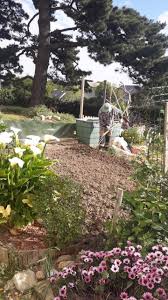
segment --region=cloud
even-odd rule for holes
[[[124,1],[122,5],[128,7],[132,7],[132,5],[133,5],[131,0],[126,0],[125,3]]]
[[[159,17],[158,20],[159,21],[163,23],[166,23],[166,27],[161,31],[165,34],[168,35],[168,11],[163,12]]]

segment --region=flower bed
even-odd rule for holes
[[[91,295],[93,300],[95,295],[99,295],[101,299],[112,299],[145,300],[168,299],[168,248],[160,245],[153,247],[151,252],[144,257],[142,254],[142,246],[133,247],[129,241],[128,244],[123,250],[120,248],[114,248],[110,251],[93,252],[88,250],[81,255],[81,263],[68,268],[64,268],[61,272],[56,272],[50,276],[50,281],[56,294],[54,300],[70,299],[74,299],[74,295],[78,295],[78,299],[86,294],[88,300]]]
[[[51,139],[57,139],[54,137],[46,135],[43,139],[42,143],[40,137],[31,135],[24,140],[20,140],[18,135],[21,129],[11,127],[10,131],[5,131],[0,133],[0,185],[1,183],[0,194],[1,203],[0,210],[0,223],[7,223],[7,225],[11,227],[15,226],[20,227],[27,224],[35,219],[35,212],[33,208],[33,202],[35,195],[36,188],[41,182],[41,180],[46,178],[50,172],[48,168],[53,162],[44,157],[44,152],[47,142]]]

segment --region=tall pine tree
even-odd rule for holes
[[[1,40],[7,37],[7,39],[14,38],[15,42],[5,50],[0,48],[0,61],[2,68],[0,70],[9,75],[11,70],[16,71],[21,71],[18,62],[19,56],[23,53],[32,58],[36,66],[32,92],[31,105],[36,105],[42,103],[44,99],[46,83],[48,77],[58,82],[69,84],[77,83],[82,75],[87,73],[79,69],[78,65],[79,61],[79,49],[86,46],[89,54],[92,59],[101,63],[107,65],[115,61],[120,63],[133,79],[137,83],[149,84],[167,78],[168,72],[168,59],[164,56],[165,51],[168,47],[168,38],[160,32],[165,25],[153,21],[141,16],[138,12],[132,9],[114,7],[111,0],[31,0],[37,12],[29,21],[26,28],[22,20],[27,18],[20,4],[15,0],[1,0],[0,7],[0,24],[1,26],[0,35]],[[39,35],[37,36],[30,33],[29,29],[31,21],[38,16]],[[58,26],[60,15],[64,18],[71,19],[71,25],[61,29]],[[51,23],[53,23],[56,29],[51,31]]]
[[[22,69],[19,64],[19,51],[21,46],[20,43],[22,38],[25,34],[26,30],[25,20],[28,19],[28,16],[23,9],[21,4],[13,0],[1,0],[0,3],[0,41],[6,41],[6,46],[0,48],[0,79],[11,79],[17,72],[21,73]]]

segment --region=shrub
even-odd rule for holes
[[[135,164],[135,168],[136,172],[134,178],[137,183],[136,189],[132,192],[126,192],[124,195],[124,208],[127,215],[127,219],[119,220],[117,224],[113,228],[112,221],[108,221],[106,225],[108,240],[108,245],[111,245],[112,238],[121,243],[125,242],[128,238],[136,243],[141,243],[147,250],[152,244],[159,243],[168,242],[168,230],[167,232],[168,224],[168,179],[167,175],[163,175],[158,165],[156,164],[151,164],[147,161],[142,161]]]
[[[84,299],[115,299],[140,300],[168,299],[168,248],[161,245],[152,247],[152,251],[143,257],[141,249],[143,248],[138,245],[134,247],[129,241],[128,244],[123,250],[120,248],[114,248],[109,251],[94,252],[90,251],[83,252],[81,256],[81,263],[68,268],[64,268],[61,272],[56,272],[49,278],[56,296],[55,300],[70,299],[82,299],[81,296],[87,296]],[[100,298],[96,298],[99,294]]]
[[[1,88],[0,91],[0,104],[3,105],[13,105],[15,103],[15,99],[14,92],[13,88]]]
[[[34,206],[36,207],[37,214],[39,218],[43,219],[43,224],[47,230],[48,236],[49,245],[61,247],[71,243],[75,240],[81,235],[84,218],[84,214],[80,199],[81,199],[81,189],[79,185],[75,183],[69,178],[61,178],[56,175],[53,175],[46,178],[36,191],[36,197]]]
[[[142,135],[138,132],[138,128],[134,127],[130,128],[126,130],[125,129],[122,133],[122,136],[128,144],[134,145],[136,144],[140,144],[142,143],[144,139]]]
[[[30,136],[22,142],[18,137],[18,133],[20,130],[12,127],[10,132],[4,132],[0,133],[0,162],[1,166],[0,173],[0,197],[1,201],[0,212],[1,219],[0,220],[2,223],[7,222],[9,226],[21,226],[26,224],[34,219],[35,215],[32,203],[35,196],[36,187],[42,182],[40,181],[49,175],[48,167],[52,164],[50,160],[44,157],[44,150],[45,144],[39,143],[40,138],[35,136]]]
[[[52,116],[53,114],[51,110],[49,109],[44,105],[37,105],[39,106],[34,106],[36,107],[32,108],[33,115],[38,117],[39,116],[43,115],[46,116]]]

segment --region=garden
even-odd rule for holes
[[[167,176],[163,171],[163,138],[161,133],[154,129],[140,134],[137,127],[126,130],[123,135],[130,145],[139,149],[138,153],[132,157],[131,161],[126,157],[121,157],[112,151],[102,152],[79,143],[74,139],[63,141],[52,135],[45,134],[44,136],[28,135],[24,138],[20,128],[10,127],[5,120],[1,122],[0,143],[1,166],[0,177],[1,188],[0,225],[0,257],[2,262],[0,266],[1,288],[1,299],[103,299],[167,299],[168,293],[168,275],[167,192]],[[118,190],[122,190],[125,194],[117,210],[117,196]]]
[[[165,14],[160,16],[154,12],[156,1],[148,11],[145,2],[138,7],[142,14],[134,9],[134,3],[128,1],[122,6],[122,1],[100,0],[0,0],[0,199],[0,300],[155,300],[168,300],[168,114],[167,89],[168,69],[168,40]],[[108,113],[114,126],[99,126],[98,114],[101,106],[107,102],[112,104],[112,108],[101,113]],[[105,147],[101,147],[99,127],[108,129]],[[164,11],[164,1],[160,1],[157,13]],[[110,132],[113,143],[110,143]]]

